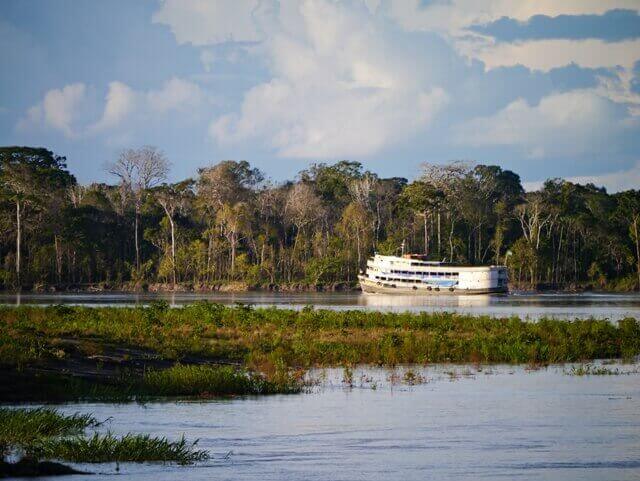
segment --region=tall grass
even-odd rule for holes
[[[53,409],[46,408],[26,409],[0,408],[0,461],[12,452],[20,453],[31,459],[55,459],[65,461],[90,463],[111,462],[171,461],[182,463],[190,463],[207,459],[207,452],[195,449],[197,442],[189,443],[183,437],[177,441],[173,442],[166,439],[131,433],[121,437],[114,436],[110,433],[102,434],[95,432],[90,436],[85,436],[85,431],[89,428],[96,428],[100,424],[92,415],[86,414],[64,415]]]
[[[20,447],[30,445],[37,441],[47,438],[77,435],[82,434],[86,428],[98,426],[98,422],[93,416],[85,414],[77,414],[65,416],[53,409],[46,408],[26,409],[16,409],[0,408],[0,451],[4,456],[10,447]]]
[[[167,369],[147,372],[144,377],[141,391],[148,395],[161,396],[173,396],[242,395],[299,392],[300,386],[291,379],[285,383],[266,380],[260,376],[229,366],[215,367],[199,365],[177,365]]]
[[[173,461],[183,464],[191,463],[208,459],[208,455],[206,451],[194,449],[198,441],[189,444],[183,437],[178,441],[173,442],[163,438],[151,437],[150,435],[130,434],[120,437],[115,436],[109,433],[105,434],[94,433],[91,437],[76,437],[57,439],[47,439],[34,445],[31,449],[31,454],[41,459],[56,459],[66,461],[88,463]]]
[[[500,319],[484,316],[476,317],[453,313],[399,313],[363,311],[340,311],[305,309],[300,311],[271,308],[229,307],[203,302],[180,308],[169,308],[165,305],[132,308],[38,307],[0,308],[0,350],[0,363],[17,364],[12,355],[16,344],[32,347],[19,359],[23,364],[54,356],[44,340],[59,337],[79,337],[149,348],[161,353],[165,358],[178,360],[187,355],[200,355],[215,359],[233,360],[263,371],[268,371],[267,367],[282,364],[288,367],[328,366],[361,363],[392,365],[399,363],[472,362],[543,363],[568,362],[617,357],[630,358],[640,353],[640,323],[632,318],[615,323],[593,319],[569,321],[546,319],[531,323],[514,317]]]

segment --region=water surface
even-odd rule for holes
[[[329,371],[323,386],[307,394],[243,398],[206,402],[178,402],[141,405],[83,404],[62,406],[64,412],[91,412],[101,419],[113,417],[107,428],[115,433],[142,432],[178,439],[183,433],[190,439],[200,439],[198,446],[211,452],[212,460],[193,466],[120,464],[119,480],[140,480],[364,480],[371,481],[436,479],[441,480],[504,479],[561,480],[637,480],[640,472],[640,375],[578,377],[566,375],[562,366],[531,372],[508,366],[486,368],[479,372],[473,367],[439,366],[420,370],[428,383],[414,386],[390,384],[390,371],[375,369],[355,370],[353,389],[341,383],[342,371]],[[106,475],[115,474],[115,465],[81,465],[85,469]],[[93,481],[103,476],[73,476],[73,481]],[[638,365],[621,367],[626,370],[638,369]]]
[[[119,305],[143,305],[158,299],[165,300],[173,305],[181,305],[200,300],[230,304],[238,303],[298,309],[308,305],[328,309],[357,309],[422,312],[453,311],[475,315],[487,315],[504,317],[515,316],[532,319],[547,317],[562,319],[586,318],[591,317],[617,320],[627,317],[640,318],[640,294],[602,294],[596,293],[564,294],[514,293],[506,295],[440,296],[408,296],[353,293],[288,293],[266,292],[222,293],[139,293],[105,292],[101,293],[52,293],[0,294],[0,303],[13,305],[34,304]]]

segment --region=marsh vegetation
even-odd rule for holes
[[[2,389],[2,399],[21,400],[9,397],[39,393],[40,400],[52,400],[56,391],[66,393],[61,399],[116,398],[128,399],[147,396],[201,396],[288,393],[301,391],[304,370],[314,367],[366,364],[392,366],[400,364],[459,363],[521,363],[536,365],[615,358],[632,358],[640,353],[640,324],[634,319],[625,319],[616,323],[595,319],[568,321],[545,319],[531,323],[517,318],[474,317],[450,313],[393,313],[304,309],[300,311],[269,308],[254,309],[248,306],[227,307],[200,301],[182,308],[171,308],[165,303],[133,308],[94,308],[69,306],[0,308],[0,359],[2,376],[21,388]]]
[[[79,463],[144,462],[156,461],[186,464],[204,460],[208,458],[207,452],[195,448],[197,442],[189,443],[182,437],[176,441],[171,441],[165,438],[129,433],[123,436],[115,436],[108,432],[101,433],[94,430],[104,424],[89,414],[79,414],[65,415],[53,409],[45,408],[21,409],[0,408],[0,476],[69,473],[71,469],[61,465],[41,462],[45,460],[67,461]],[[94,429],[93,434],[87,434],[87,429]],[[18,458],[18,462],[12,462],[10,458]]]

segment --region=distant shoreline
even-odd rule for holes
[[[41,285],[24,287],[20,291],[13,289],[0,289],[0,293],[9,294],[25,293],[34,294],[81,293],[112,293],[116,292],[129,293],[241,293],[249,292],[292,293],[311,293],[362,292],[358,283],[342,282],[324,285],[309,285],[302,283],[257,285],[252,285],[239,281],[231,281],[229,282],[220,282],[204,286],[196,286],[185,284],[178,284],[174,287],[170,284],[155,283],[142,285],[122,284],[114,285],[103,283],[93,284],[49,285],[45,286]],[[637,293],[637,290],[594,287],[588,284],[573,286],[561,287],[546,285],[541,285],[536,288],[528,285],[510,285],[510,292],[538,294],[545,293],[575,294],[582,293]]]

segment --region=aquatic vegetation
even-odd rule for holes
[[[47,439],[34,445],[30,451],[31,455],[44,459],[57,459],[65,461],[86,463],[171,461],[186,464],[205,460],[209,457],[206,451],[194,449],[198,441],[189,444],[183,437],[178,441],[172,442],[163,437],[153,437],[149,435],[135,434],[130,433],[120,437],[115,436],[110,433],[104,434],[95,433],[90,437],[77,437],[54,439]]]
[[[427,382],[426,378],[421,374],[409,368],[404,374],[403,378],[403,382],[411,386],[421,384],[423,384]]]
[[[195,449],[197,442],[189,443],[183,437],[177,441],[170,441],[163,437],[155,437],[130,433],[120,437],[109,433],[103,434],[96,432],[89,436],[84,435],[87,428],[96,428],[101,425],[91,414],[79,414],[65,415],[54,409],[46,408],[24,409],[0,408],[0,476],[3,469],[9,473],[17,464],[7,462],[4,458],[12,454],[21,456],[25,459],[33,461],[54,459],[65,461],[90,463],[115,462],[171,461],[185,464],[208,459],[208,452]]]
[[[206,302],[198,302],[179,309],[157,304],[147,307],[0,307],[0,364],[13,368],[63,362],[72,355],[99,359],[96,353],[104,343],[148,349],[161,359],[175,363],[196,356],[215,362],[220,361],[237,363],[250,371],[263,373],[269,382],[279,375],[286,380],[291,369],[362,364],[385,365],[440,363],[503,363],[541,365],[609,358],[632,358],[640,353],[640,322],[631,318],[614,323],[604,320],[590,319],[570,321],[547,319],[532,323],[515,317],[506,318],[478,317],[446,312],[426,313],[317,310],[309,307],[300,311],[271,308],[254,309],[250,306],[229,307]],[[163,378],[167,384],[185,386],[173,373],[166,373]],[[228,380],[246,391],[245,379]],[[60,339],[76,339],[72,351]],[[179,375],[194,382],[197,376],[184,371]],[[275,385],[288,384],[280,381]]]
[[[98,422],[93,416],[85,414],[77,414],[65,416],[53,409],[46,408],[24,409],[18,409],[0,408],[0,454],[6,455],[9,448],[27,446],[42,439],[63,436],[75,436],[83,433],[86,428],[99,426]]]
[[[603,365],[582,364],[578,366],[572,366],[569,370],[565,370],[564,373],[572,376],[596,376],[619,375],[627,375],[640,373],[639,369],[624,370],[617,367],[613,368],[607,367]]]
[[[270,381],[257,374],[250,373],[245,370],[230,366],[178,365],[165,370],[150,371],[145,373],[140,391],[148,395],[161,396],[188,396],[227,395],[291,393],[300,391],[301,385],[292,378],[276,381]]]

